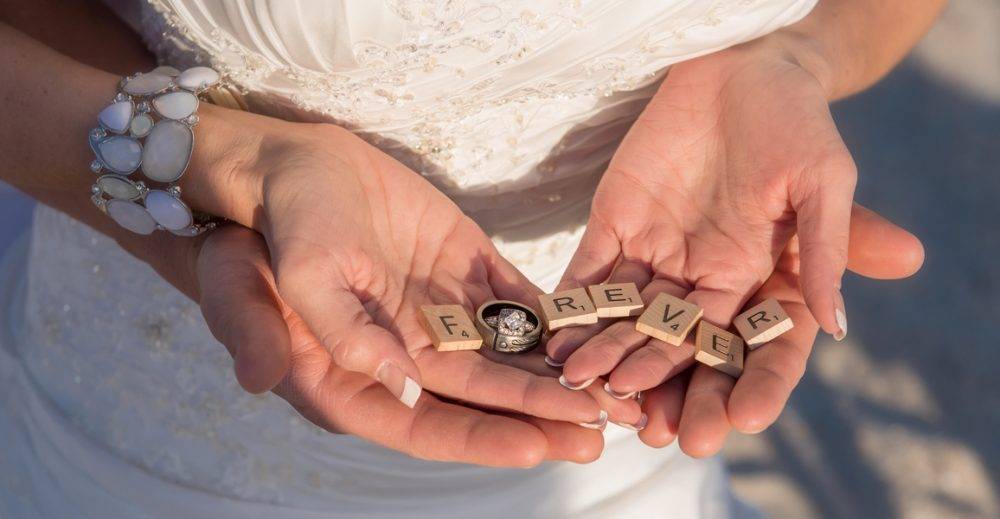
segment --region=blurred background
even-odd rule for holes
[[[819,338],[807,373],[777,425],[759,436],[731,436],[726,451],[737,493],[773,517],[900,517],[915,518],[1000,517],[1000,333],[989,333],[988,325],[1000,327],[1000,0],[953,0],[940,22],[904,64],[874,89],[835,105],[835,117],[861,170],[857,199],[923,238],[928,257],[920,274],[904,282],[877,282],[850,276],[844,282],[851,331],[845,343]],[[30,221],[31,203],[0,183],[0,254]]]
[[[738,495],[776,517],[925,518],[1000,517],[1000,93],[1000,0],[953,0],[941,20],[909,58],[892,75],[871,90],[835,105],[833,113],[861,171],[856,199],[917,234],[926,246],[926,262],[920,274],[903,282],[877,282],[850,275],[844,281],[850,332],[844,344],[822,336],[816,343],[807,373],[777,425],[759,437],[731,437],[726,451]]]

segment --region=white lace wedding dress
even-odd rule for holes
[[[586,466],[551,462],[533,470],[502,470],[418,461],[352,437],[326,434],[309,424],[275,396],[248,396],[234,383],[228,355],[209,335],[197,307],[105,238],[51,210],[39,208],[28,240],[4,259],[0,291],[0,517],[646,517],[724,516],[742,510],[730,495],[719,460],[693,461],[672,447],[657,451],[643,446],[632,433],[612,427],[603,459]],[[138,30],[163,62],[184,66],[197,62],[212,64],[243,89],[252,110],[291,119],[332,121],[351,128],[431,180],[492,234],[505,254],[545,289],[553,286],[575,247],[593,188],[617,144],[671,64],[757,37],[804,17],[817,0],[227,0],[109,0],[114,9]]]

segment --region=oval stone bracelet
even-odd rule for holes
[[[220,77],[215,70],[205,67],[194,67],[181,72],[172,67],[162,66],[150,72],[123,78],[113,102],[98,114],[99,127],[90,131],[89,142],[96,157],[90,169],[99,176],[91,190],[91,198],[95,205],[125,229],[141,234],[149,234],[160,228],[180,236],[195,236],[216,226],[211,216],[194,214],[180,198],[181,191],[177,183],[186,171],[193,150],[194,138],[192,129],[198,121],[199,94],[218,84]],[[137,170],[141,170],[144,180],[134,180],[130,178]]]

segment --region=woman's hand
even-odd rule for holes
[[[131,252],[150,263],[163,277],[199,303],[211,330],[234,357],[236,375],[242,386],[255,393],[272,389],[310,421],[332,432],[351,434],[418,458],[504,467],[529,467],[546,460],[565,460],[582,463],[597,459],[604,445],[601,432],[569,423],[510,413],[484,411],[449,403],[429,394],[421,397],[413,409],[400,405],[391,393],[369,376],[340,369],[298,315],[279,299],[268,261],[268,249],[260,234],[232,224],[195,239],[162,236],[151,241],[147,236],[123,235],[118,239]],[[114,224],[102,218],[97,227],[115,233]],[[514,396],[526,398],[525,392]]]
[[[690,342],[668,349],[664,360],[671,377],[666,383],[648,392],[642,405],[649,418],[647,427],[639,437],[650,446],[662,447],[677,438],[682,449],[691,456],[711,456],[720,450],[729,431],[734,428],[743,433],[760,433],[778,418],[792,391],[804,373],[818,327],[807,308],[800,289],[800,251],[797,239],[793,238],[781,256],[771,276],[750,298],[749,305],[770,298],[777,299],[795,323],[794,328],[762,347],[748,352],[742,376],[736,380],[709,367],[693,363],[693,346]],[[919,241],[909,233],[861,206],[855,206],[852,216],[850,236],[851,240],[848,268],[858,274],[875,279],[897,279],[914,274],[922,264],[923,250]]]
[[[564,278],[564,287],[614,280],[632,280],[646,285],[649,293],[668,291],[703,307],[705,320],[726,326],[769,277],[792,236],[798,233],[802,262],[801,290],[812,314],[824,330],[841,339],[847,331],[840,281],[846,264],[852,199],[856,176],[854,164],[831,118],[823,86],[776,35],[672,67],[662,86],[619,147],[596,193],[586,234]],[[612,372],[609,386],[619,394],[656,387],[668,377],[670,364],[662,361],[674,348],[616,325],[594,338],[571,358],[569,354],[600,329],[557,335],[548,345],[548,354],[557,360],[568,359],[563,370],[571,383]]]
[[[443,397],[554,420],[582,423],[599,421],[602,406],[589,395],[566,390],[554,379],[495,362],[475,352],[436,352],[418,317],[421,304],[462,304],[471,315],[480,304],[491,299],[534,300],[537,290],[498,253],[486,235],[449,200],[423,178],[345,130],[333,126],[289,123],[261,116],[206,106],[197,134],[204,135],[184,189],[199,208],[255,228],[265,236],[278,294],[323,346],[312,354],[330,357],[327,364],[375,378],[409,406],[416,404],[413,388],[418,384]],[[632,417],[640,416],[637,404],[630,411]]]

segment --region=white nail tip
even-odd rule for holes
[[[404,383],[404,388],[402,394],[399,399],[403,404],[410,408],[414,408],[422,392],[422,388],[412,379],[406,376]]]
[[[648,422],[648,417],[644,412],[637,423],[633,424],[622,423],[618,423],[618,425],[629,430],[637,432],[643,430],[646,426]]]
[[[544,362],[549,366],[554,368],[558,368],[564,366],[564,362],[559,362],[553,359],[547,355],[545,355],[544,358]]]
[[[847,323],[846,316],[844,312],[838,308],[835,311],[835,316],[839,331],[834,334],[834,339],[838,341],[842,341],[846,337],[847,333]]]
[[[586,388],[590,386],[596,379],[596,377],[585,381],[575,386],[568,382],[564,375],[561,375],[558,380],[560,384],[569,389],[574,390],[581,390]]]
[[[580,426],[585,428],[599,430],[603,430],[607,424],[608,418],[608,414],[605,410],[601,410],[598,419],[592,422],[582,423],[579,424]]]
[[[616,392],[610,388],[610,383],[607,381],[604,385],[604,389],[606,393],[607,393],[615,399],[624,400],[631,398],[636,394],[636,391],[625,393],[620,393]]]

